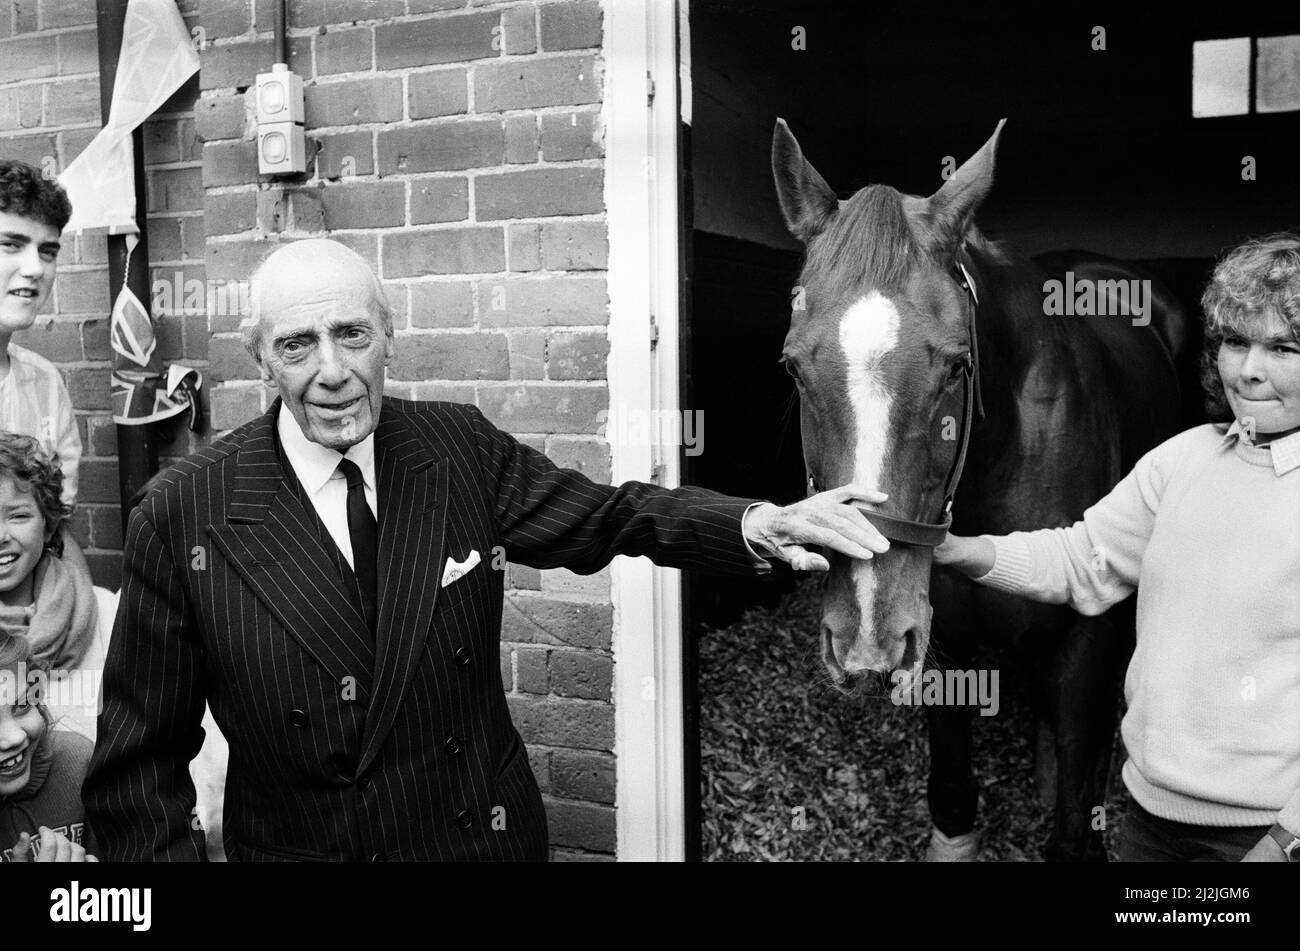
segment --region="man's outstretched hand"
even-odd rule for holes
[[[829,571],[828,558],[802,547],[811,544],[835,551],[855,559],[868,559],[889,549],[889,543],[854,504],[877,504],[887,500],[887,495],[859,485],[851,484],[822,492],[788,506],[779,507],[771,503],[762,503],[749,509],[743,520],[742,530],[745,538],[764,557],[777,557],[787,562],[796,570]]]

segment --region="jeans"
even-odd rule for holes
[[[1224,827],[1188,824],[1155,816],[1144,809],[1134,799],[1130,801],[1117,838],[1119,861],[1130,862],[1175,861],[1182,862],[1237,862],[1268,833],[1270,826]]]

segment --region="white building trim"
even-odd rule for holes
[[[679,414],[678,344],[679,288],[677,3],[673,0],[604,0],[604,58],[605,192],[609,238],[610,352],[608,362],[610,415],[663,421],[668,413]],[[682,861],[685,847],[681,581],[678,571],[656,567],[647,558],[617,558],[612,566],[615,732],[618,859]],[[678,445],[635,445],[616,439],[611,444],[613,483],[634,479],[676,487],[680,479]]]

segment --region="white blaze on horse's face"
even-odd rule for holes
[[[890,429],[891,395],[885,383],[881,367],[883,357],[897,347],[899,340],[900,314],[894,303],[874,289],[847,308],[839,323],[839,339],[845,360],[847,401],[853,429],[853,483],[874,487],[883,485]],[[841,668],[848,673],[874,669],[887,669],[887,661],[875,647],[872,629],[877,578],[874,562],[855,559],[850,568],[852,584],[859,610],[859,628],[854,631],[843,631],[833,639],[832,649]]]

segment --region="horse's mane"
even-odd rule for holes
[[[804,286],[829,282],[848,283],[852,288],[867,285],[889,288],[899,283],[908,272],[915,255],[923,254],[924,250],[913,232],[899,192],[890,186],[872,185],[862,189],[842,204],[822,232],[809,243],[801,279]]]

